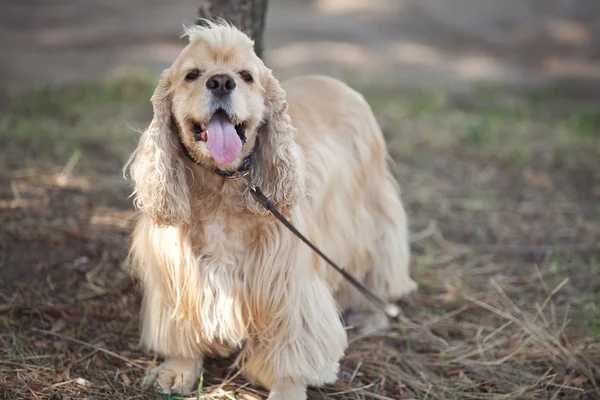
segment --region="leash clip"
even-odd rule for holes
[[[239,177],[247,186],[252,192],[256,192],[256,188],[252,183],[249,177],[250,173],[249,171],[245,171],[243,172],[239,172],[235,175],[234,176],[235,178]]]

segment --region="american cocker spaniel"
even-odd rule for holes
[[[237,363],[249,380],[260,383],[270,390],[269,400],[305,400],[307,386],[319,386],[336,381],[340,363],[348,343],[341,314],[348,311],[357,330],[385,326],[388,319],[311,250],[257,203],[242,180],[228,177],[238,170],[249,170],[249,177],[290,221],[328,255],[377,294],[390,302],[414,290],[417,284],[410,278],[407,220],[396,182],[388,166],[389,157],[383,135],[369,106],[361,95],[338,80],[322,76],[297,77],[281,85],[254,52],[252,39],[223,21],[185,29],[189,42],[169,69],[165,70],[152,97],[154,117],[125,168],[134,185],[134,204],[140,211],[132,237],[130,259],[132,271],[141,282],[144,294],[141,315],[141,344],[166,359],[146,376],[146,383],[168,393],[188,393],[195,388],[206,357],[225,357],[238,352]]]

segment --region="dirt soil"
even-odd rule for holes
[[[396,94],[365,88],[364,92],[377,113],[387,139],[410,218],[412,237],[412,273],[421,288],[401,303],[405,317],[391,329],[362,337],[349,330],[351,342],[337,383],[320,390],[310,389],[310,399],[435,399],[544,398],[599,399],[600,331],[600,227],[597,204],[600,197],[598,143],[578,136],[586,127],[597,128],[587,109],[568,113],[579,122],[575,129],[559,114],[575,102],[529,107],[520,96],[502,95],[498,101],[459,97],[405,100]],[[144,372],[160,361],[138,347],[139,290],[123,268],[133,216],[128,187],[119,176],[122,163],[136,140],[135,123],[146,124],[151,117],[147,99],[155,84],[153,79],[139,83],[129,77],[106,86],[77,86],[16,99],[2,120],[0,197],[0,399],[176,399],[139,388]],[[265,399],[264,388],[250,384],[228,367],[228,359],[208,362],[198,398]],[[124,119],[129,125],[111,136],[114,121]],[[77,150],[62,147],[71,141]]]
[[[326,72],[355,83],[372,105],[383,127],[410,218],[413,260],[411,266],[419,291],[400,303],[405,317],[390,329],[362,338],[349,329],[351,340],[337,384],[309,391],[309,399],[490,399],[600,399],[600,216],[599,111],[597,103],[580,99],[583,92],[596,98],[600,9],[596,1],[517,0],[435,0],[405,1],[397,0],[272,0],[267,33],[267,60],[281,77],[302,72]],[[140,389],[143,372],[160,361],[137,346],[140,292],[123,267],[134,214],[120,170],[138,135],[151,119],[149,97],[156,80],[126,75],[108,83],[86,83],[126,66],[144,67],[155,73],[172,61],[183,44],[176,39],[182,20],[193,21],[196,2],[188,0],[170,4],[163,1],[55,1],[3,2],[0,28],[4,58],[11,61],[0,65],[0,77],[9,91],[31,93],[0,97],[0,399],[176,399]],[[210,360],[195,399],[265,399],[266,390],[243,379],[222,360]],[[410,85],[475,83],[484,81],[537,87],[530,95],[489,91],[448,95],[435,91],[421,99],[398,89]],[[542,86],[566,83],[578,96],[563,98]],[[67,87],[42,91],[35,88],[48,83]]]

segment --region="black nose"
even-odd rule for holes
[[[217,74],[209,78],[206,83],[206,87],[210,90],[216,95],[222,96],[229,94],[234,90],[236,86],[236,82],[231,76],[223,74]]]

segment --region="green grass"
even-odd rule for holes
[[[199,399],[201,393],[202,393],[204,386],[204,371],[201,371],[200,376],[197,387],[197,398]]]
[[[143,129],[151,119],[151,109],[150,98],[157,78],[151,76],[129,73],[100,82],[88,83],[63,88],[39,90],[11,100],[7,108],[0,112],[0,141],[11,144],[17,149],[26,150],[27,163],[35,165],[46,163],[64,163],[76,151],[82,151],[85,164],[86,157],[99,151],[107,151],[112,155],[124,159],[130,151],[138,135],[137,131]]]
[[[0,399],[3,400],[18,400],[18,398],[17,394],[8,389],[0,388]]]
[[[392,139],[393,150],[399,155],[410,155],[416,151],[448,151],[460,148],[467,153],[496,159],[517,170],[545,155],[549,155],[558,162],[567,160],[569,164],[578,164],[572,157],[573,153],[585,153],[595,157],[600,151],[600,104],[563,97],[556,93],[539,91],[535,92],[511,93],[498,88],[488,87],[467,95],[453,96],[440,90],[401,94],[397,91],[393,93],[380,88],[362,88],[355,86],[357,90],[361,91],[389,131],[388,136],[401,136],[401,141],[396,146]]]
[[[83,315],[80,320],[80,322],[78,326],[77,333],[76,337],[79,338],[81,337],[84,329],[88,314],[91,309],[91,308],[90,304],[86,304]]]
[[[600,341],[600,292],[596,291],[595,292],[589,291],[593,293],[589,298],[584,301],[582,313],[585,326],[591,336],[598,342]],[[600,272],[600,263],[597,258],[593,258],[586,263],[589,267],[589,272],[590,276],[598,276]]]
[[[594,339],[596,341],[600,341],[600,294],[598,294],[595,300],[585,305],[583,311],[584,319],[584,323],[586,327]]]

